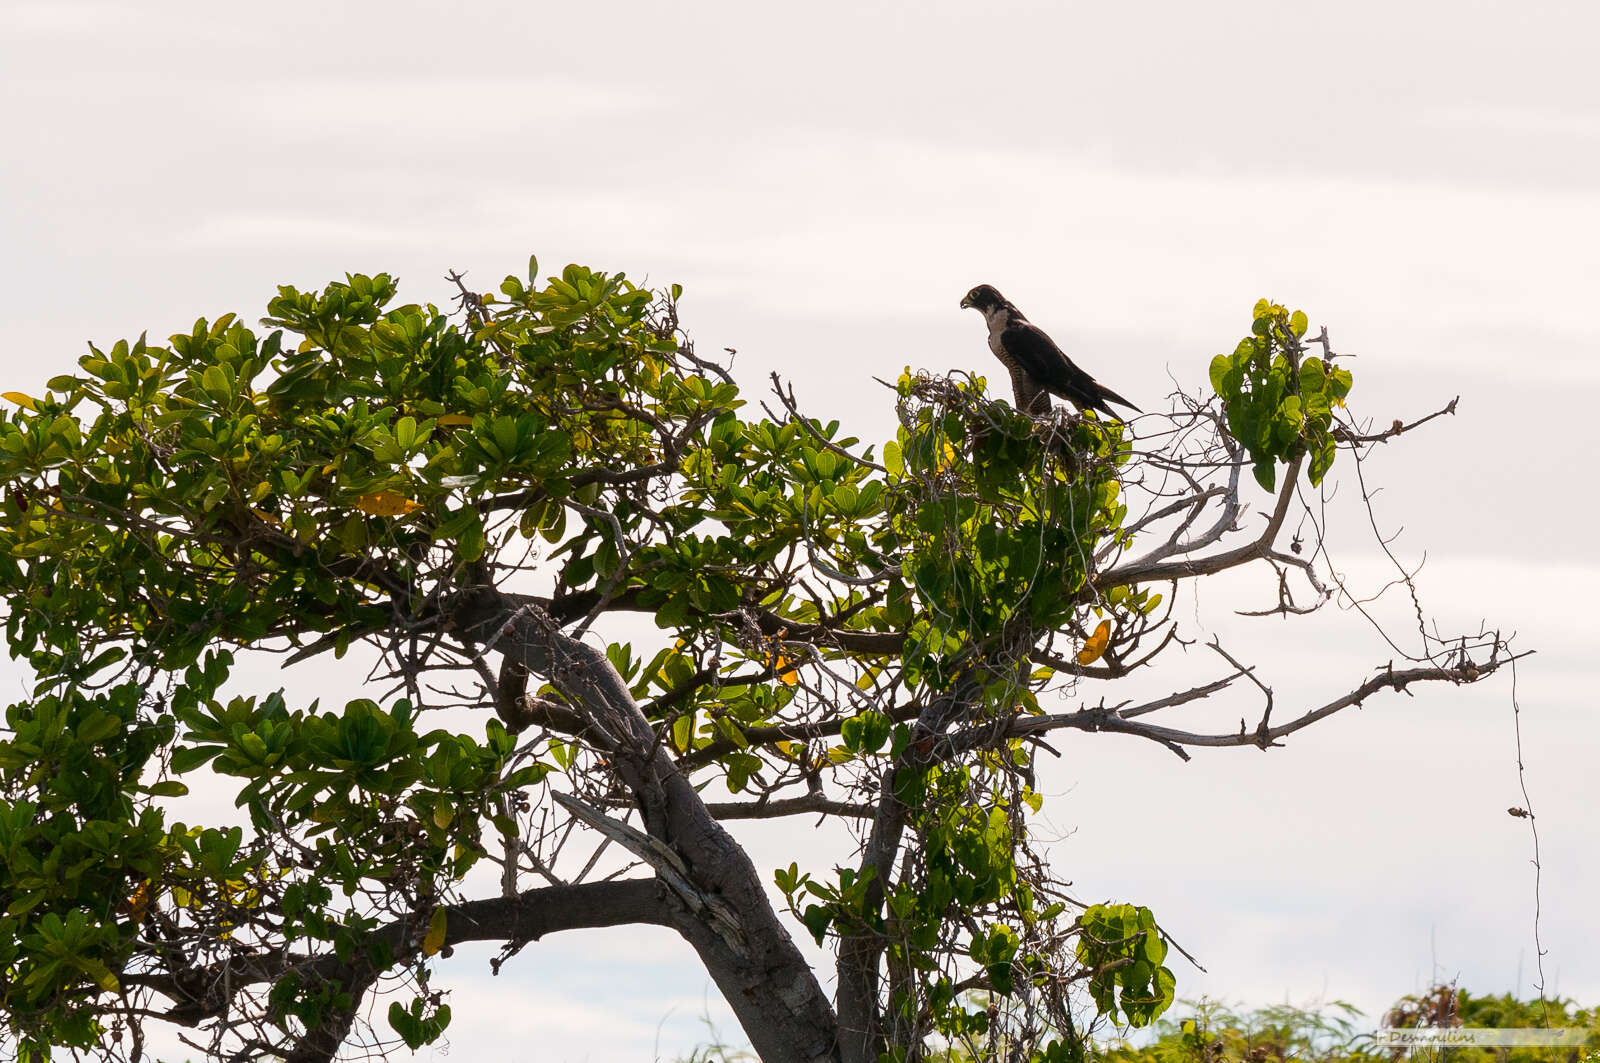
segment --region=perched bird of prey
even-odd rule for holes
[[[961,308],[976,308],[986,317],[990,349],[1010,373],[1017,410],[1035,414],[1047,413],[1051,409],[1050,394],[1066,399],[1082,410],[1094,409],[1110,416],[1117,416],[1108,403],[1114,402],[1140,412],[1134,404],[1097,382],[1068,358],[1043,330],[1034,325],[993,287],[987,284],[974,287],[960,302]]]

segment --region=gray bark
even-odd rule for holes
[[[479,643],[495,637],[493,648],[551,682],[587,719],[586,737],[605,751],[640,809],[645,832],[677,857],[670,874],[657,873],[671,891],[667,922],[694,947],[764,1063],[835,1063],[840,1059],[835,1014],[817,979],[769,902],[759,873],[741,846],[721,826],[665,750],[625,684],[602,651],[565,634],[538,605],[484,587],[455,617],[458,632]]]

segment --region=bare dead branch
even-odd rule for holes
[[[770,374],[773,390],[790,415],[789,422],[799,424],[821,446],[855,464],[862,465],[887,475],[888,471],[885,467],[864,457],[853,454],[826,438],[808,418],[800,414],[791,383],[786,394],[782,380],[775,371]]]
[[[1480,664],[1463,664],[1450,667],[1423,667],[1401,670],[1387,669],[1370,678],[1345,695],[1310,710],[1288,723],[1255,731],[1221,734],[1199,733],[1127,720],[1105,709],[1086,709],[1071,713],[1019,718],[1009,726],[1007,737],[1017,737],[1064,729],[1122,732],[1157,741],[1187,759],[1181,747],[1226,747],[1252,745],[1263,746],[1276,745],[1283,738],[1353,705],[1358,706],[1374,694],[1387,689],[1403,691],[1412,683],[1443,682],[1466,684],[1481,680],[1509,662],[1529,655],[1532,650]]]
[[[1389,428],[1377,433],[1358,433],[1354,429],[1344,425],[1336,426],[1333,434],[1339,442],[1355,445],[1385,442],[1417,428],[1441,416],[1455,414],[1460,396],[1456,395],[1442,408],[1408,423],[1395,419]]]
[[[1138,583],[1190,578],[1217,573],[1265,556],[1269,553],[1286,516],[1295,491],[1295,483],[1304,460],[1304,454],[1293,459],[1284,471],[1284,481],[1266,527],[1257,538],[1238,547],[1205,557],[1166,562],[1147,563],[1142,561],[1120,566],[1098,576],[1095,585],[1102,588]]]

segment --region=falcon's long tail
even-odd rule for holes
[[[1095,386],[1098,392],[1096,408],[1115,416],[1115,411],[1111,410],[1108,403],[1113,402],[1139,413],[1144,412],[1130,401],[1105,386],[1095,382]]]

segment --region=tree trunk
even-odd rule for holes
[[[456,619],[482,640],[502,631],[495,648],[549,680],[588,721],[587,737],[606,750],[618,775],[637,800],[648,836],[664,843],[682,864],[656,869],[674,893],[668,922],[694,947],[764,1063],[839,1063],[836,1016],[815,975],[769,902],[759,874],[742,847],[715,821],[687,778],[679,771],[604,652],[566,635],[537,604],[486,589]]]

